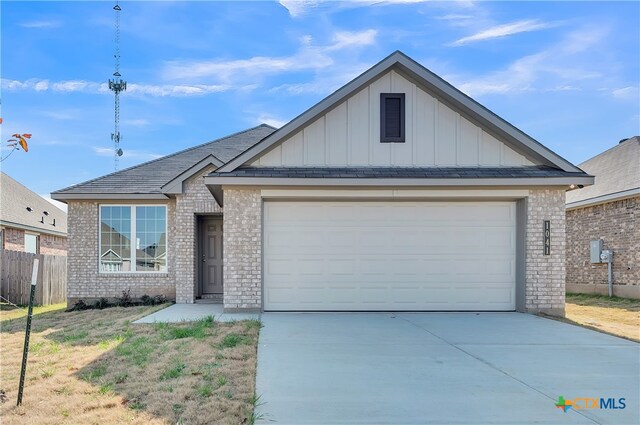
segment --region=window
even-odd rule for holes
[[[401,143],[405,142],[405,93],[380,93],[380,100],[381,136],[381,142],[386,143]]]
[[[100,272],[167,272],[166,237],[167,233],[166,206],[112,206],[102,205],[100,209]]]
[[[39,238],[37,235],[33,234],[25,233],[24,236],[24,252],[32,253],[37,254],[39,250]]]

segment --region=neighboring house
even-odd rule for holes
[[[566,200],[567,218],[567,273],[566,286],[567,292],[608,294],[608,276],[607,263],[592,264],[590,260],[590,240],[602,239],[604,249],[613,250],[613,295],[640,299],[640,138],[636,136],[622,141],[614,147],[580,164],[580,168],[597,178],[594,185],[567,192]]]
[[[0,181],[0,239],[2,249],[52,255],[67,255],[67,217],[66,213],[13,179],[2,171]]]
[[[591,185],[593,178],[491,112],[400,52],[396,52],[278,130],[262,125],[228,137],[53,193],[53,198],[68,203],[70,222],[69,302],[100,297],[114,297],[129,287],[135,296],[162,294],[190,304],[200,298],[218,298],[226,311],[289,310],[334,311],[490,310],[564,313],[565,243],[565,191],[572,185]],[[543,227],[548,220],[550,237],[546,248]],[[114,262],[124,264],[120,270],[109,269]]]

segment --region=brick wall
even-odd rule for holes
[[[51,255],[67,255],[67,239],[66,237],[47,234],[40,234],[40,254]]]
[[[626,199],[567,211],[567,292],[608,293],[608,273],[606,264],[590,264],[589,241],[603,238],[604,249],[614,250],[613,269],[614,295],[640,298],[640,224],[636,223],[640,216],[640,197]]]
[[[222,213],[222,210],[204,184],[203,176],[213,171],[214,167],[208,167],[202,172],[183,183],[183,194],[176,196],[176,225],[178,230],[175,239],[174,251],[176,271],[176,302],[181,303],[193,303],[197,294],[196,288],[197,282],[196,256],[197,250],[197,214],[203,214]]]
[[[47,255],[67,255],[67,237],[41,233],[39,236],[39,253]],[[4,249],[16,251],[24,251],[24,239],[25,231],[21,229],[11,228],[4,228],[3,231],[4,245]]]
[[[24,251],[24,230],[20,229],[10,228],[4,228],[3,231],[4,245],[4,249],[8,250],[19,251]]]
[[[245,310],[260,310],[262,306],[261,251],[262,225],[262,202],[259,190],[229,190],[224,191],[225,202],[224,221],[224,304],[225,311]]]
[[[168,272],[160,274],[142,274],[130,273],[112,274],[98,273],[98,259],[99,203],[72,201],[68,202],[68,260],[67,264],[68,272],[68,304],[72,305],[79,299],[90,301],[101,297],[112,298],[119,297],[123,290],[130,289],[132,296],[138,298],[143,295],[162,295],[171,299],[175,299],[175,257],[172,248],[175,244],[176,227],[175,212],[175,203],[172,199],[166,202],[167,208],[168,233],[167,237],[168,253]]]
[[[526,277],[525,306],[527,311],[533,313],[542,312],[554,315],[564,316],[565,304],[565,190],[530,190],[527,202],[526,249],[526,266],[525,271]],[[544,256],[543,220],[550,220],[551,232],[551,248],[550,255]]]

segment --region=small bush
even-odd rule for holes
[[[82,300],[78,300],[70,310],[71,311],[80,311],[88,309],[90,307]]]
[[[167,300],[165,296],[161,294],[162,295],[156,295],[154,298],[156,304],[162,304],[167,302]]]
[[[106,308],[111,307],[111,305],[108,300],[108,299],[103,297],[93,303],[93,308],[98,309],[102,309]]]
[[[145,295],[142,296],[141,299],[142,304],[148,306],[152,306],[156,304],[155,298],[145,294]]]
[[[122,291],[122,295],[118,298],[118,303],[117,301],[118,306],[125,307],[127,307],[133,305],[133,300],[131,296],[131,292],[130,289],[127,289]]]

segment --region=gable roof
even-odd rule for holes
[[[62,236],[66,236],[67,232],[67,214],[63,211],[12,178],[2,171],[0,181],[0,224],[9,227],[14,227],[32,231],[52,234]],[[46,211],[48,215],[43,214]],[[31,208],[30,212],[27,208]]]
[[[586,172],[595,176],[595,184],[587,187],[567,192],[566,198],[567,208],[585,206],[640,195],[640,136],[634,136],[621,142],[617,145],[579,165]]]
[[[405,76],[448,105],[478,123],[481,127],[485,128],[513,149],[540,164],[555,167],[568,172],[583,172],[572,164],[472,99],[400,51],[396,51],[368,70],[260,142],[216,170],[215,175],[229,172],[255,159],[271,148],[282,142],[313,121],[385,73],[393,69]]]
[[[189,177],[185,175],[185,171],[192,169],[199,164],[205,166],[211,163],[217,166],[227,162],[274,132],[276,128],[262,124],[256,127],[243,131],[135,166],[53,192],[51,198],[62,201],[71,199],[124,198],[149,199],[167,199],[162,187],[172,182],[172,187]]]

